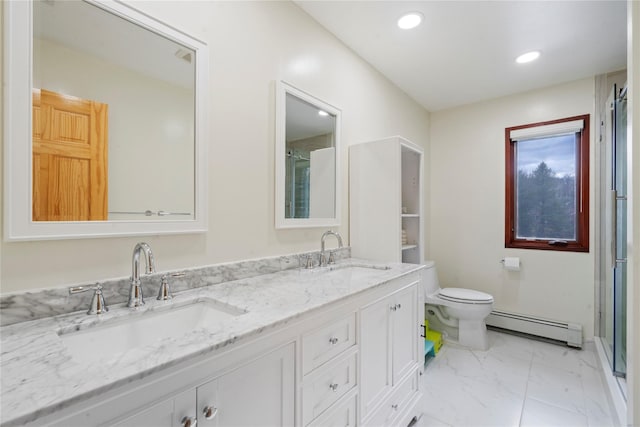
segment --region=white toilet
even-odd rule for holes
[[[461,345],[472,349],[487,350],[489,346],[485,320],[492,310],[494,301],[492,295],[482,292],[469,289],[457,288],[440,288],[434,261],[426,261],[423,279],[425,292],[425,315],[429,321],[429,328],[445,332],[448,339],[455,340]]]

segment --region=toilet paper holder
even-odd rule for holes
[[[520,270],[521,264],[520,259],[517,257],[506,257],[500,260],[500,261],[507,270],[518,271]]]

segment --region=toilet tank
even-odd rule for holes
[[[425,268],[423,271],[423,285],[425,293],[425,296],[430,295],[436,292],[439,288],[439,283],[436,269],[434,261],[428,261],[424,262]]]

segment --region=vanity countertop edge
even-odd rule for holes
[[[112,308],[107,314],[98,316],[79,312],[0,327],[0,415],[0,424],[7,427],[32,422],[44,416],[200,356],[210,354],[282,326],[343,300],[420,270],[424,267],[416,264],[385,263],[349,258],[338,262],[333,268],[294,269],[216,284],[177,293],[169,304],[153,299],[140,312],[153,311],[161,306],[187,304],[196,300],[211,299],[246,311],[246,313],[225,321],[223,330],[213,331],[199,329],[173,340],[165,340],[149,349],[143,355],[137,350],[123,354],[115,360],[109,360],[97,365],[82,364],[73,358],[58,335],[62,330],[79,330],[103,322],[140,314],[120,304]],[[365,268],[351,269],[346,266]]]

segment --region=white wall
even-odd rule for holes
[[[494,296],[496,309],[558,320],[577,322],[583,325],[585,339],[593,338],[594,322],[594,278],[593,215],[591,215],[591,253],[563,253],[551,251],[504,249],[505,149],[504,131],[506,127],[561,118],[594,112],[594,80],[590,78],[562,85],[433,113],[431,117],[431,173],[429,178],[431,219],[427,229],[429,246],[428,257],[436,261],[441,285],[466,287],[487,292]],[[505,271],[499,261],[507,256],[521,258],[521,272],[510,272]],[[593,158],[593,119],[591,125],[591,158]],[[591,188],[593,188],[593,170],[591,170]]]
[[[208,43],[210,50],[209,137],[208,146],[209,200],[209,233],[197,235],[144,237],[154,250],[158,271],[319,249],[322,229],[274,230],[274,165],[275,81],[282,79],[342,109],[343,177],[347,177],[347,144],[400,134],[420,145],[427,144],[429,119],[427,112],[322,28],[291,2],[190,2],[180,1],[146,2],[135,2],[136,7]],[[131,250],[140,238],[108,238],[102,239],[1,243],[0,250],[2,255],[0,275],[1,291],[6,292],[56,286],[130,275]],[[348,182],[342,181],[342,226],[337,229],[346,240],[348,235]]]

